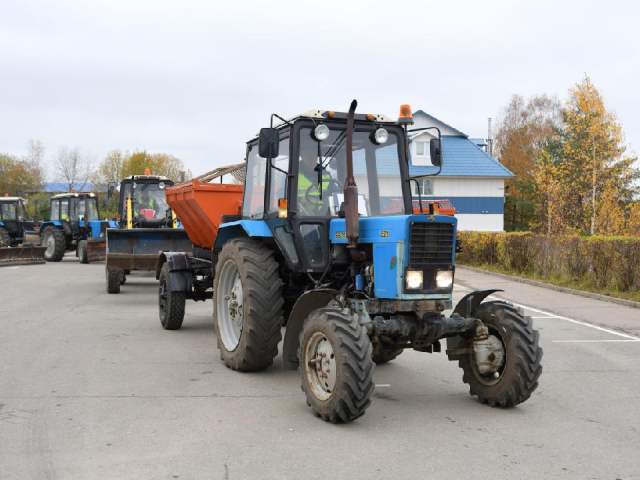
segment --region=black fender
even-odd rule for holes
[[[487,290],[476,290],[466,295],[459,301],[454,310],[453,313],[465,318],[471,317],[479,304],[486,298],[494,293],[504,291],[501,289],[489,289]],[[459,335],[455,335],[455,336],[447,338],[447,351],[452,350],[458,350],[464,347],[464,339]],[[447,353],[448,359],[451,361],[459,360],[463,354],[453,353]]]
[[[159,257],[156,270],[156,279],[159,279],[161,269],[166,262],[170,273],[170,279],[171,291],[190,292],[192,288],[192,271],[191,256],[186,252],[162,252]]]
[[[331,289],[319,289],[306,292],[297,300],[288,318],[283,345],[283,364],[284,370],[297,370],[299,362],[298,363],[297,352],[299,345],[299,339],[303,326],[305,320],[313,310],[327,306],[332,300],[336,300],[339,291]]]

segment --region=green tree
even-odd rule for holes
[[[634,194],[637,190],[636,181],[640,176],[640,172],[633,166],[637,158],[633,152],[627,152],[621,124],[614,113],[607,111],[602,97],[589,78],[585,76],[584,80],[569,90],[570,97],[563,112],[563,122],[558,141],[546,143],[536,172],[537,192],[543,201],[557,203],[560,207],[541,209],[539,213],[547,216],[543,219],[537,218],[536,227],[551,233],[571,231],[582,234],[625,235]],[[554,229],[549,227],[556,222]]]

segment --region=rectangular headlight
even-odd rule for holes
[[[406,288],[412,290],[423,289],[423,271],[406,271],[405,282]]]
[[[436,287],[439,289],[451,289],[453,284],[453,272],[449,270],[439,270],[436,274]]]

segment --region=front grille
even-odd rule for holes
[[[445,264],[451,264],[453,254],[454,232],[454,226],[450,223],[433,223],[411,223],[410,230],[410,246],[409,265],[413,266],[436,263]]]

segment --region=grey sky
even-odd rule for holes
[[[162,151],[179,156],[195,174],[242,159],[246,140],[267,124],[272,111],[286,117],[313,108],[346,110],[351,99],[358,98],[360,112],[384,113],[395,118],[402,102],[426,111],[470,135],[485,137],[487,117],[495,117],[514,92],[527,96],[545,92],[566,98],[568,89],[588,73],[605,98],[606,105],[620,116],[629,145],[640,150],[640,36],[637,23],[640,16],[639,2],[537,1],[451,1],[447,2],[331,1],[252,2],[238,1],[71,1],[0,0],[0,152],[24,153],[29,137],[43,141],[49,159],[61,145],[77,146],[101,160],[110,149]]]

